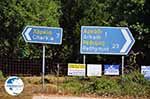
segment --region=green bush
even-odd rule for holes
[[[107,78],[102,78],[100,79],[95,82],[96,86],[96,92],[99,93],[103,93],[101,94],[105,93],[112,94],[114,95],[115,93],[115,95],[119,93],[120,93],[120,86],[117,82],[116,80],[106,79]]]
[[[123,76],[121,84],[122,88],[122,95],[138,96],[144,96],[142,95],[149,96],[148,92],[149,94],[150,92],[150,81],[146,80],[143,75],[142,75],[137,71],[133,72],[130,74],[128,74],[124,76]]]
[[[88,83],[84,85],[84,88],[86,92],[92,93],[96,93],[98,95],[105,95],[103,94],[108,95],[118,95],[121,91],[120,86],[117,81],[118,80],[109,79],[105,77],[101,77],[103,78],[91,78],[91,81]]]
[[[61,88],[63,88],[63,90],[77,95],[86,94],[94,94],[100,96],[126,96],[126,95],[130,96],[141,97],[145,96],[146,97],[150,97],[150,81],[146,80],[143,75],[142,75],[138,72],[131,72],[133,73],[122,76],[115,77],[105,76],[99,77],[101,78],[95,77],[86,78],[82,77],[69,77],[61,84]]]
[[[135,71],[131,73],[124,76],[123,75],[123,80],[127,82],[135,82],[141,84],[146,84],[147,82],[147,81],[141,73],[137,71]]]
[[[63,89],[64,90],[67,92],[69,92],[75,94],[80,94],[81,92],[82,85],[80,81],[75,77],[71,78],[70,78],[63,82],[63,84],[61,84],[61,86]]]

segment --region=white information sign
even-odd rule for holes
[[[87,76],[101,76],[102,74],[102,65],[100,64],[87,64]]]

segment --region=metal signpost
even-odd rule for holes
[[[87,76],[87,72],[86,59],[86,55],[83,55],[83,63],[85,66],[85,78]]]
[[[122,75],[124,75],[124,56],[122,56]]]
[[[22,33],[23,37],[26,42],[33,43],[39,43],[43,44],[43,58],[42,71],[42,85],[44,89],[44,83],[45,67],[45,46],[44,44],[60,44],[62,43],[62,39],[63,33],[62,35],[63,30],[62,28],[54,27],[37,26],[36,26],[26,26]]]
[[[116,55],[122,55],[122,71],[124,67],[124,55],[127,55],[133,45],[135,41],[130,31],[127,27],[109,27],[91,26],[82,26],[81,29],[81,35],[80,52],[82,54],[99,54]],[[123,70],[122,73],[123,75]]]
[[[45,45],[43,45],[43,58],[42,71],[42,83],[43,81],[42,86],[44,89],[44,81],[45,69]]]

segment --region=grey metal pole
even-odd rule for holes
[[[59,74],[60,68],[59,64],[57,64],[57,75],[59,78]]]
[[[124,56],[122,56],[122,77],[124,74]]]
[[[85,66],[86,62],[86,56],[84,54],[83,59],[83,63]]]
[[[83,55],[83,63],[85,66],[85,78],[87,76],[87,72],[86,61],[86,55]]]
[[[42,87],[44,90],[44,81],[45,69],[45,45],[43,45],[43,58],[42,71]]]

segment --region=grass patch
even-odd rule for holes
[[[2,71],[0,69],[0,80],[4,80],[4,76]]]
[[[121,86],[122,84],[122,95],[138,96],[140,97],[141,96],[146,96],[150,97],[150,93],[149,95],[150,91],[150,81],[146,80],[143,75],[142,75],[138,72],[132,72],[131,74],[125,75],[122,79]]]
[[[121,97],[121,96],[125,97],[127,96],[135,98],[139,97],[150,98],[150,81],[146,80],[139,72],[133,72],[133,73],[122,76],[124,77],[119,76],[109,77],[111,76],[93,77],[86,77],[88,78],[82,77],[63,77],[49,76],[51,75],[45,76],[45,86],[44,90],[42,89],[41,78],[42,77],[21,77],[25,85],[25,88],[22,94],[19,97],[23,96],[22,97],[26,96],[28,98],[26,99],[31,99],[28,97],[32,97],[32,95],[37,94],[42,94],[40,93],[48,94],[69,95],[78,95],[76,96],[87,95],[102,96],[115,97]],[[0,96],[2,96],[4,97],[0,97],[0,99],[6,99],[10,97],[7,93],[3,91],[3,93],[0,93]],[[1,81],[1,86],[0,88],[3,88],[4,84],[4,80],[3,83]],[[13,99],[17,99],[19,98],[15,98]]]
[[[61,84],[59,85],[62,90],[63,88],[63,90],[76,95],[89,94],[94,94],[98,96],[107,96],[112,97],[125,96],[142,97],[150,97],[150,81],[146,80],[139,72],[133,72],[133,73],[126,75],[122,77],[121,76],[115,77],[113,77],[103,76],[99,78],[95,77],[91,77],[87,79],[88,78],[84,79],[83,77],[75,77],[69,78]]]

